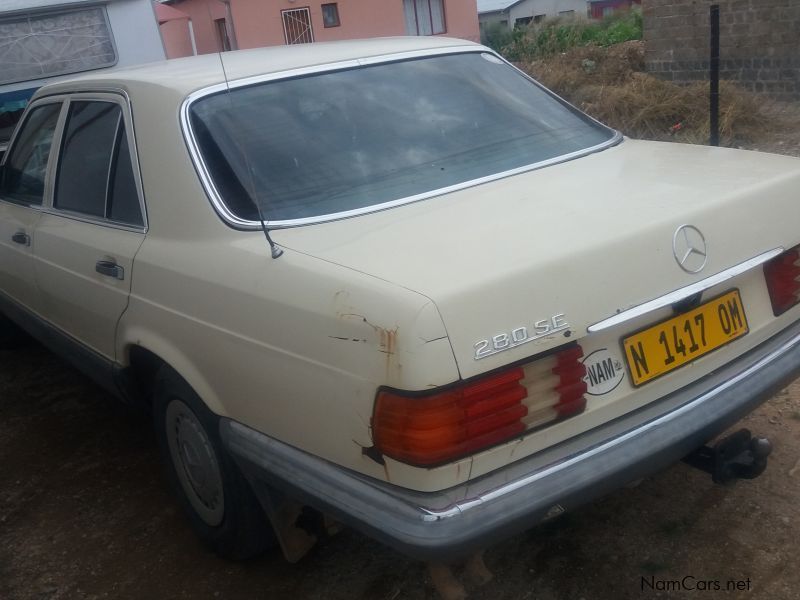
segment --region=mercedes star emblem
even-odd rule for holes
[[[688,273],[697,273],[703,269],[707,260],[707,249],[706,242],[703,235],[696,227],[687,224],[679,226],[673,237],[673,253],[676,260],[681,268]]]

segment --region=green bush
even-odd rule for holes
[[[483,28],[481,32],[481,43],[493,49],[498,52],[503,53],[504,49],[512,43],[513,32],[507,27],[498,23],[492,23]]]
[[[631,40],[642,40],[642,19],[640,10],[633,9],[615,14],[600,21],[551,19],[527,28],[518,28],[511,32],[505,30],[504,37],[497,35],[492,41],[491,47],[499,51],[508,59],[514,61],[532,60],[565,52],[573,47],[593,44],[604,47]]]

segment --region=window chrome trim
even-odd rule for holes
[[[44,214],[50,215],[90,224],[142,234],[147,232],[146,228],[140,226],[128,224],[99,217],[95,217],[87,214],[69,210],[52,207],[44,207],[39,210]]]
[[[109,210],[109,198],[112,192],[112,177],[115,173],[115,158],[121,146],[119,137],[120,135],[120,124],[124,122],[124,111],[120,110],[114,130],[114,138],[108,161],[104,199],[103,215],[107,215]]]
[[[237,216],[227,207],[213,181],[200,152],[189,117],[189,110],[194,102],[213,94],[261,83],[304,76],[425,57],[473,53],[489,53],[499,58],[566,107],[613,133],[610,139],[594,146],[513,169],[407,197],[355,209],[311,217],[271,221],[265,214],[265,221],[272,230],[333,221],[376,212],[420,201],[554,165],[595,153],[618,144],[624,139],[621,133],[603,124],[582,112],[498,55],[492,50],[483,46],[470,44],[443,48],[419,50],[334,62],[254,76],[205,87],[188,95],[181,105],[179,117],[184,138],[193,164],[203,187],[217,214],[229,225],[237,229],[248,230],[261,230],[261,222],[243,219]]]
[[[588,333],[594,333],[605,330],[625,322],[632,320],[650,312],[673,304],[726,281],[766,262],[784,252],[784,247],[777,247],[711,276],[619,313],[592,325],[587,328]]]

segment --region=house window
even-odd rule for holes
[[[606,6],[602,8],[602,16],[604,17],[608,17],[614,14],[614,7],[612,6]]]
[[[323,22],[324,28],[336,27],[340,26],[340,22],[337,3],[321,4],[322,12]]]
[[[286,43],[288,44],[309,43],[314,41],[309,8],[301,8],[297,9],[281,10],[281,12]]]
[[[443,0],[403,0],[407,34],[412,35],[431,35],[445,33],[446,31],[443,3]]]
[[[226,24],[226,20],[223,18],[214,20],[215,27],[217,34],[220,49],[223,51],[231,51],[231,45]]]
[[[104,6],[85,9],[11,16],[0,15],[0,84],[36,79],[112,66],[118,61]]]
[[[520,18],[515,19],[515,28],[528,26],[531,22],[532,21],[532,17],[524,17]]]
[[[536,24],[540,23],[545,19],[546,15],[544,14],[534,15],[533,22]]]

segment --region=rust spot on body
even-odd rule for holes
[[[378,351],[386,355],[386,379],[389,380],[393,366],[393,358],[397,350],[398,332],[399,326],[390,329],[371,323],[364,315],[353,312],[337,312],[336,316],[343,319],[352,318],[359,319],[373,330],[377,335],[378,346]],[[394,367],[397,371],[398,379],[402,368],[398,362]],[[328,336],[337,339],[345,340],[348,338],[337,336]],[[355,338],[349,338],[353,341],[359,341],[366,342],[366,340]],[[336,299],[341,294],[346,292],[336,292]]]

